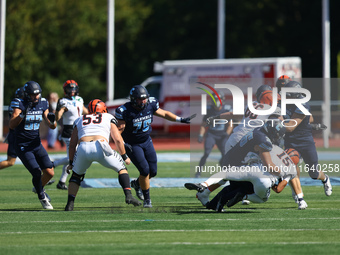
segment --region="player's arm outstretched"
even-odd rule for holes
[[[191,119],[192,119],[197,115],[195,114],[191,115],[191,116],[186,118],[180,117],[176,115],[169,111],[164,110],[160,108],[158,108],[154,113],[155,116],[161,117],[170,121],[176,122],[187,123],[185,124],[190,124]]]

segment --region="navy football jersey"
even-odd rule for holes
[[[295,129],[293,132],[286,132],[284,140],[285,139],[286,140],[306,142],[310,140],[311,138],[313,141],[312,134],[312,129],[310,123],[310,117],[311,116],[307,115],[306,116],[302,121]],[[296,105],[287,105],[285,119],[290,119],[294,113],[305,115],[304,114]],[[303,105],[310,113],[310,108],[309,104],[303,104]],[[308,138],[310,139],[305,139]]]
[[[249,132],[245,135],[243,137],[233,148],[228,151],[223,160],[223,165],[226,166],[230,165],[231,166],[238,166],[242,165],[242,161],[243,161],[248,152],[255,152],[254,147],[257,145],[263,149],[267,151],[271,151],[273,147],[271,140],[270,140],[264,132],[262,128],[261,127],[253,130]]]
[[[43,114],[48,108],[48,102],[45,98],[41,98],[38,103],[30,107],[29,104],[26,100],[15,98],[11,103],[10,108],[17,108],[21,109],[23,113],[26,112],[26,113],[23,119],[20,123],[15,129],[16,143],[20,146],[36,145],[40,143],[39,128],[41,123],[43,119]]]
[[[203,122],[205,122],[208,117],[219,115],[226,112],[230,112],[232,109],[233,108],[229,105],[223,105],[221,110],[216,110],[213,106],[209,105],[207,108],[207,116],[206,114],[203,118]],[[214,125],[210,125],[207,132],[213,133],[213,134],[217,135],[221,135],[225,134],[226,130],[228,126],[227,124],[220,124],[213,126]]]
[[[152,129],[151,124],[153,120],[153,113],[159,109],[159,103],[157,99],[150,97],[149,102],[145,108],[141,111],[136,110],[131,104],[131,102],[128,102],[121,106],[116,109],[115,116],[118,120],[124,120],[126,123],[125,128],[122,134],[122,136],[125,142],[131,144],[137,144],[145,142],[149,138]]]

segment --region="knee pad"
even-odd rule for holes
[[[150,178],[155,177],[157,175],[157,171],[155,172],[151,172],[150,174]]]
[[[84,178],[85,174],[81,175],[79,175],[74,172],[73,172],[71,177],[69,181],[69,182],[73,182],[80,186],[80,185]]]

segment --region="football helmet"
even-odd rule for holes
[[[284,87],[298,88],[302,88],[302,86],[299,82],[295,81],[289,81]],[[290,99],[298,98],[302,98],[303,96],[303,94],[301,93],[287,92],[286,94],[286,98],[292,98]]]
[[[139,85],[135,85],[130,91],[130,99],[132,106],[138,109],[138,110],[142,110],[147,106],[149,102],[148,103],[149,94],[147,90],[144,86]],[[137,99],[147,99],[146,102],[147,103],[139,102],[138,104]]]
[[[74,94],[75,96],[79,94],[79,87],[77,82],[73,80],[67,80],[64,84],[63,86],[64,92],[65,95],[70,98],[72,97],[72,92],[76,93]]]
[[[41,96],[41,94],[42,90],[40,86],[37,82],[33,81],[28,81],[24,86],[24,97],[25,97],[27,101],[31,102],[36,103],[40,100]],[[40,94],[40,96],[38,100],[36,100],[33,102],[30,96],[32,94]]]
[[[18,98],[23,99],[24,97],[24,87],[21,87],[17,89],[15,93],[15,98]]]
[[[276,84],[277,89],[278,87],[278,92],[280,92],[282,87],[284,87],[287,83],[291,81],[291,78],[289,76],[285,75],[282,75],[277,79]]]
[[[90,114],[95,113],[107,113],[107,108],[105,103],[99,99],[95,99],[91,101],[90,102],[88,106],[88,110]]]
[[[214,96],[214,97],[216,104],[213,104],[213,105],[215,109],[219,109],[222,106],[218,97],[215,93]],[[218,94],[223,104],[225,97],[224,92],[219,90],[220,91],[217,91]]]
[[[271,141],[276,144],[278,143],[280,139],[284,137],[286,130],[286,129],[281,122],[282,121],[268,121],[264,124],[263,129]]]
[[[264,91],[272,90],[272,87],[268,85],[262,85],[257,89],[256,94],[257,102],[260,102],[261,95],[262,95]]]

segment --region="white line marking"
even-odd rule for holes
[[[279,228],[281,229],[219,229],[195,229],[189,230],[179,229],[181,230],[173,229],[175,230],[167,229],[142,230],[100,230],[78,231],[39,231],[35,232],[31,231],[25,232],[20,231],[18,232],[6,232],[0,233],[0,235],[4,235],[11,234],[15,235],[18,234],[18,235],[23,234],[45,234],[68,233],[138,233],[136,232],[144,233],[148,232],[149,233],[173,232],[268,232],[273,231],[277,232],[278,231],[282,232],[287,231],[285,232],[290,232],[295,231],[293,232],[314,231],[325,231],[329,232],[340,231],[340,229],[283,229]]]

